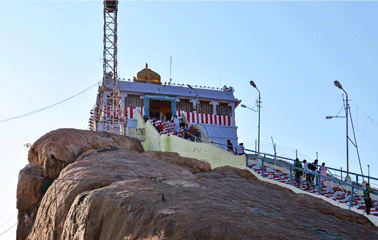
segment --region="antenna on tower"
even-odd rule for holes
[[[172,80],[171,76],[172,64],[172,56],[170,56],[170,79],[169,84],[171,84]]]

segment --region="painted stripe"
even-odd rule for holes
[[[131,106],[130,108],[130,118],[132,119],[133,118],[134,110]]]

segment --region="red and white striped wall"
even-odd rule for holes
[[[142,116],[144,115],[144,108],[142,107],[132,108],[134,107],[125,107],[124,109],[126,118],[131,119],[136,119],[137,117],[137,110],[139,110],[140,111]]]
[[[195,112],[190,112],[178,111],[179,117],[183,113],[186,117],[189,123],[196,123],[197,121],[197,116],[198,118],[198,123],[206,124],[217,125],[231,126],[231,116],[227,115],[219,115],[200,113],[196,114]]]

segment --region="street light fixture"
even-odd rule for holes
[[[258,110],[258,155],[260,152],[260,117],[261,101],[261,95],[260,91],[257,87],[254,81],[250,81],[250,84],[255,88],[256,88],[259,93],[259,96],[257,104]]]
[[[347,92],[345,91],[339,81],[335,80],[334,83],[334,85],[343,91],[346,95],[345,115],[346,121],[346,151],[347,169],[347,174],[346,179],[350,179],[349,172],[349,144],[348,125],[348,113],[349,109],[348,96]],[[326,116],[326,119],[339,118],[344,118],[344,116]]]
[[[255,112],[257,112],[257,110],[254,110],[254,109],[247,106],[243,104],[241,104],[241,107],[250,109],[251,110]]]
[[[345,118],[345,116],[326,116],[326,119],[339,118]]]

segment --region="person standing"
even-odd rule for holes
[[[325,166],[325,163],[323,162],[321,167],[320,168],[320,174],[323,176],[327,176],[327,170]],[[322,176],[321,180],[321,184],[324,188],[325,186],[325,184],[326,178],[323,178]]]
[[[308,175],[309,175],[308,177],[308,181],[310,185],[314,185],[313,180],[315,175],[316,167],[313,163],[308,163],[308,168],[309,172]]]
[[[243,155],[244,153],[244,148],[243,143],[240,143],[237,148],[237,154],[239,155]]]
[[[312,164],[316,167],[315,168],[314,172],[317,173],[319,173],[318,168],[318,161],[316,158]],[[312,177],[311,182],[313,183],[315,178],[315,174],[313,174]],[[316,174],[316,185],[318,182],[318,178],[319,178]]]
[[[177,115],[174,115],[172,121],[173,119],[174,127],[174,134],[177,135],[178,135],[179,131],[180,123],[180,118],[177,117]]]
[[[310,183],[311,179],[310,169],[308,168],[308,164],[309,164],[306,159],[303,160],[304,168],[305,176],[307,187],[310,187]]]
[[[370,187],[370,184],[368,183],[367,182],[365,190],[363,191],[364,195],[365,207],[365,209],[368,216],[370,214],[370,210],[372,207],[372,202],[370,196],[370,194],[372,191]]]
[[[297,185],[299,189],[300,184],[300,180],[302,173],[302,164],[297,157],[294,164],[294,167],[296,167],[294,171],[295,173],[295,180],[297,184]]]

